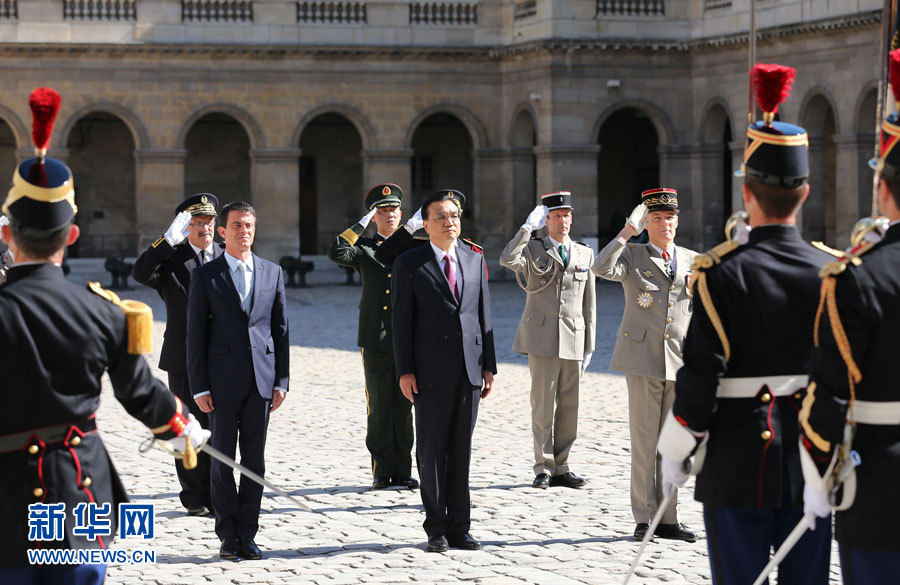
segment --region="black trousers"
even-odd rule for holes
[[[413,442],[412,405],[402,394],[397,379],[393,353],[362,348],[362,355],[364,368],[367,403],[367,422],[366,445],[371,455],[373,478],[402,479],[410,476],[411,466],[411,453]]]
[[[423,526],[428,536],[445,535],[460,535],[468,533],[470,528],[470,501],[468,484],[472,434],[475,425],[480,397],[480,387],[472,386],[463,375],[463,380],[458,388],[420,390],[414,397],[420,491],[426,518]]]
[[[211,445],[231,458],[235,458],[237,445],[241,446],[239,463],[263,477],[265,470],[264,454],[269,414],[270,401],[262,397],[254,387],[243,396],[213,395],[214,410],[210,413]],[[256,535],[263,487],[241,475],[239,489],[235,483],[233,469],[214,459],[211,463],[210,483],[212,500],[216,515],[216,534],[222,540],[234,536],[252,538]]]
[[[186,508],[205,506],[212,507],[210,492],[210,458],[208,454],[200,452],[197,458],[197,467],[192,470],[185,469],[181,459],[175,459],[176,473],[181,487],[180,498],[182,505]],[[168,373],[169,388],[186,406],[204,428],[209,428],[209,415],[201,411],[194,401],[190,390],[187,376],[183,374]]]

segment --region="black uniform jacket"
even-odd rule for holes
[[[694,310],[683,347],[684,365],[678,372],[673,413],[692,430],[710,432],[705,463],[696,481],[695,498],[708,505],[775,509],[781,506],[783,490],[787,490],[793,507],[802,507],[802,474],[799,460],[797,418],[803,394],[802,387],[792,395],[771,399],[762,387],[754,398],[715,398],[720,377],[805,376],[811,355],[813,323],[818,303],[821,266],[834,258],[803,241],[794,225],[762,225],[751,230],[749,242],[724,257],[721,262],[706,271],[708,290],[730,344],[730,360],[726,363],[723,346],[695,285],[694,290]]]
[[[123,310],[85,288],[66,281],[61,268],[50,264],[34,264],[11,268],[7,283],[0,288],[0,354],[4,358],[3,390],[0,400],[0,429],[5,446],[0,455],[2,498],[0,502],[0,522],[4,535],[0,555],[0,566],[27,566],[26,548],[97,548],[107,546],[113,537],[101,536],[95,542],[71,533],[75,523],[72,511],[80,502],[111,503],[112,534],[116,534],[117,504],[128,500],[125,491],[96,430],[92,430],[94,414],[99,405],[102,375],[107,371],[115,394],[128,413],[153,429],[168,423],[176,412],[176,399],[161,382],[152,377],[143,356],[129,354],[126,321]],[[65,537],[63,541],[28,542],[28,507],[31,503],[66,503]],[[41,441],[41,430],[71,422],[77,424],[56,441]],[[10,449],[10,435],[27,434],[20,448]],[[158,438],[170,438],[172,433],[158,434]]]
[[[900,402],[900,384],[897,373],[897,337],[900,330],[900,225],[894,225],[888,230],[884,239],[860,257],[861,265],[848,264],[844,271],[834,276],[836,308],[852,355],[861,377],[855,385],[855,398],[860,401],[883,402]],[[856,468],[857,490],[854,503],[849,510],[836,513],[835,535],[841,545],[870,550],[900,550],[900,506],[896,505],[900,481],[900,419],[894,425],[857,424],[851,448],[860,454],[861,464]],[[801,420],[805,420],[803,441],[823,472],[835,448],[843,442],[844,423],[851,394],[847,365],[836,343],[827,306],[823,310],[818,330],[818,347],[814,352],[810,371],[811,395],[805,403]]]
[[[174,374],[187,375],[185,342],[187,329],[186,311],[191,271],[199,265],[199,259],[187,240],[173,247],[163,237],[145,251],[135,262],[132,274],[135,281],[155,289],[166,304],[166,326],[159,364],[160,369]],[[213,255],[216,259],[223,253],[224,247],[216,242],[213,246]]]
[[[390,281],[392,275],[390,266],[376,260],[375,253],[386,239],[376,233],[374,237],[360,237],[364,229],[359,223],[349,229],[357,238],[354,243],[347,241],[355,238],[346,232],[336,237],[328,252],[328,258],[339,265],[355,269],[360,275],[363,289],[359,307],[358,346],[367,349],[393,353],[391,332],[392,328],[391,290]]]

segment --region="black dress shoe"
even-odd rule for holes
[[[390,485],[395,486],[403,486],[410,489],[417,489],[419,486],[419,482],[414,478],[410,476],[408,476],[401,478],[393,478],[390,483]]]
[[[532,488],[547,489],[550,485],[551,479],[548,473],[539,473],[535,478],[532,484]]]
[[[644,538],[649,528],[649,523],[638,523],[635,528],[634,535],[635,540],[642,541]]]
[[[427,552],[445,552],[449,550],[449,546],[446,537],[442,535],[436,536],[429,536],[427,546],[426,548]]]
[[[236,560],[240,558],[241,554],[241,548],[240,543],[237,537],[230,537],[221,541],[219,553],[220,558],[224,560]]]
[[[373,481],[372,485],[372,489],[378,490],[383,489],[390,487],[391,483],[389,478],[380,478],[376,477]]]
[[[446,540],[450,547],[465,550],[480,550],[482,547],[481,543],[468,534],[463,534],[461,535],[448,535]]]
[[[571,472],[566,472],[566,473],[553,477],[550,481],[550,486],[555,487],[560,487],[558,486],[573,488],[581,488],[587,481]]]
[[[675,524],[661,524],[657,526],[654,535],[665,539],[680,540],[688,542],[696,542],[696,534],[688,529],[681,523]]]
[[[201,505],[199,506],[191,506],[187,508],[187,515],[193,517],[211,517],[214,515],[210,509],[205,506]]]
[[[239,538],[240,546],[240,553],[242,558],[249,560],[257,560],[261,559],[263,555],[261,549],[256,544],[252,538],[246,537]]]

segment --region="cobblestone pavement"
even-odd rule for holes
[[[178,500],[178,485],[171,458],[157,449],[140,455],[137,445],[149,432],[126,414],[107,387],[98,416],[99,427],[134,502],[156,504],[156,538],[152,541],[117,540],[114,549],[153,548],[156,564],[110,566],[108,583],[194,584],[199,583],[343,584],[368,583],[468,583],[490,585],[529,583],[620,583],[638,545],[631,537],[634,527],[629,504],[629,448],[625,378],[607,370],[623,302],[620,286],[599,282],[597,352],[582,384],[579,437],[571,452],[571,468],[590,482],[582,489],[533,489],[528,367],[526,358],[509,350],[525,297],[513,282],[495,277],[492,289],[499,371],[494,392],[481,406],[474,436],[471,475],[473,535],[485,543],[484,551],[426,554],[419,492],[396,488],[371,492],[370,462],[364,443],[366,409],[360,355],[355,343],[359,288],[340,285],[345,275],[318,258],[311,289],[288,289],[291,336],[291,390],[285,403],[271,418],[267,447],[267,478],[292,494],[304,498],[316,513],[307,513],[267,489],[264,495],[257,542],[266,553],[262,561],[220,562],[212,519],[187,518]],[[700,506],[692,498],[692,483],[681,493],[680,518],[701,537],[694,544],[660,540],[650,543],[632,584],[698,584],[711,583]],[[145,300],[154,308],[156,349],[161,345],[165,316],[164,307],[153,291],[139,287],[121,296]],[[108,277],[85,263],[72,276],[76,279],[92,276],[108,284]],[[164,381],[156,353],[147,359]],[[840,582],[835,559],[831,581]]]

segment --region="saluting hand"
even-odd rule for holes
[[[640,233],[646,228],[648,210],[647,206],[643,204],[638,204],[632,211],[626,222],[626,227],[630,226],[634,229],[635,235]]]
[[[530,231],[536,230],[546,225],[546,218],[549,211],[547,206],[543,205],[537,205],[530,213],[522,227]]]
[[[182,211],[176,215],[173,221],[166,232],[164,237],[170,245],[174,246],[185,240],[189,232],[188,227],[192,217],[191,213],[187,211]]]
[[[377,207],[373,207],[367,214],[360,219],[358,223],[365,229],[377,211]]]
[[[415,374],[405,374],[400,377],[399,382],[400,388],[402,393],[410,402],[414,402],[414,398],[413,395],[418,393]]]
[[[404,228],[411,234],[420,229],[424,226],[424,221],[422,217],[422,208],[420,207],[407,222]]]

